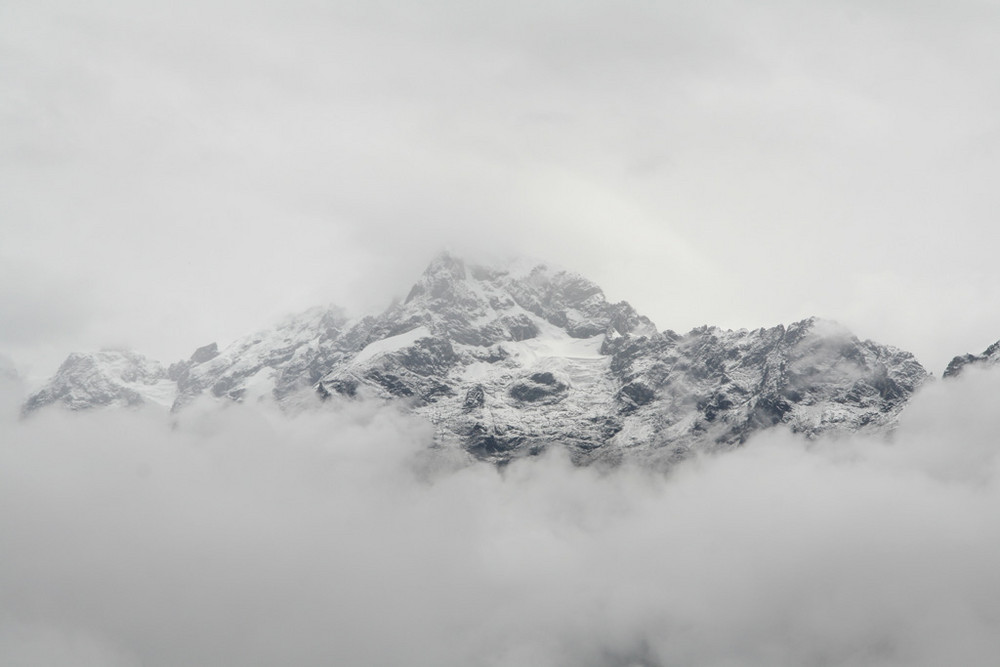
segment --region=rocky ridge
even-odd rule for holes
[[[172,404],[175,387],[161,364],[133,351],[108,349],[93,353],[73,353],[68,356],[52,379],[39,391],[31,395],[24,405],[23,412],[28,413],[50,404],[59,404],[73,410],[87,409],[97,407],[133,407],[149,403],[168,406]]]
[[[200,395],[241,402],[268,398],[287,406],[314,392],[325,398],[375,397],[400,401],[435,424],[438,445],[460,448],[475,457],[499,463],[540,452],[554,443],[566,446],[577,463],[631,459],[667,461],[683,458],[694,450],[736,447],[757,431],[780,424],[805,434],[890,430],[911,394],[930,376],[909,352],[857,338],[837,324],[813,318],[789,325],[750,331],[701,327],[682,335],[657,328],[625,302],[608,303],[599,287],[579,275],[537,266],[520,270],[472,266],[446,253],[433,261],[404,300],[378,315],[349,321],[337,308],[317,308],[289,318],[274,328],[243,338],[220,350],[214,343],[198,349],[188,359],[165,367],[133,353],[116,351],[70,356],[50,382],[25,403],[26,414],[52,403],[75,409],[159,403],[178,411]]]
[[[946,378],[958,376],[963,370],[970,366],[974,367],[987,368],[1000,364],[1000,340],[991,345],[980,355],[967,354],[954,357],[942,375]]]

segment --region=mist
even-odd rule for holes
[[[69,413],[50,408],[24,421],[5,408],[0,440],[0,663],[15,665],[518,665],[987,665],[1000,660],[1000,494],[996,440],[1000,419],[994,407],[1000,375],[972,370],[956,381],[933,383],[916,396],[891,442],[858,438],[808,442],[788,432],[769,430],[732,453],[693,459],[665,473],[625,466],[611,470],[573,467],[555,446],[547,455],[501,468],[464,462],[431,448],[432,427],[386,403],[366,401],[322,405],[287,416],[266,405],[196,405],[171,420],[158,411]]]
[[[615,301],[625,299],[663,328],[683,331],[706,324],[753,328],[818,316],[841,320],[860,336],[901,346],[939,373],[953,356],[980,350],[997,339],[1000,312],[980,305],[1000,301],[994,250],[994,237],[1000,141],[996,3],[788,2],[452,2],[389,3],[351,0],[176,0],[168,6],[140,1],[7,0],[0,4],[0,120],[0,322],[0,348],[40,382],[73,350],[127,346],[169,363],[214,340],[228,342],[293,312],[331,301],[362,317],[405,295],[427,262],[444,247],[473,261],[529,256],[588,275]]]

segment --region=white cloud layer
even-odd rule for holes
[[[934,383],[916,396],[893,443],[852,439],[809,443],[781,431],[767,432],[733,453],[688,462],[666,476],[629,468],[606,471],[574,468],[558,454],[500,470],[484,465],[456,467],[426,453],[431,428],[386,406],[356,402],[283,417],[259,407],[196,408],[169,425],[157,412],[66,414],[52,408],[24,422],[5,417],[0,432],[0,663],[24,665],[411,665],[428,667],[630,665],[890,666],[987,665],[1000,661],[1000,465],[998,452],[1000,373],[969,373],[956,381]]]
[[[45,374],[74,349],[126,344],[169,362],[212,340],[227,342],[289,312],[332,301],[358,313],[379,309],[406,290],[432,255],[445,247],[468,256],[531,255],[588,274],[616,300],[627,299],[662,327],[681,331],[704,324],[754,328],[816,315],[842,320],[861,335],[909,349],[937,372],[955,355],[983,349],[1000,335],[999,289],[994,270],[1000,171],[999,14],[995,2],[794,2],[547,0],[528,2],[447,1],[175,0],[168,5],[144,0],[4,0],[0,13],[0,278],[1,348]]]

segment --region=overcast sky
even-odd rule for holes
[[[860,335],[909,349],[936,372],[955,354],[981,350],[1000,337],[1000,283],[996,275],[1000,124],[1000,6],[996,2],[518,2],[122,1],[3,0],[0,14],[0,348],[29,375],[48,374],[69,351],[126,344],[168,362],[213,339],[223,343],[311,305],[335,301],[356,313],[380,309],[406,291],[428,260],[445,247],[474,261],[528,255],[583,273],[602,285],[610,299],[627,299],[662,328],[681,330],[707,323],[736,328],[783,324],[813,314],[841,320]]]

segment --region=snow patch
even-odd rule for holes
[[[172,406],[176,398],[177,390],[176,383],[168,379],[162,379],[153,384],[146,385],[137,383],[125,385],[138,392],[146,402],[168,408]]]
[[[275,382],[277,373],[275,369],[265,366],[247,379],[245,385],[245,390],[243,396],[243,402],[257,402],[272,397],[277,382]]]
[[[518,342],[504,343],[504,347],[521,361],[527,364],[532,364],[542,359],[551,357],[574,359],[610,359],[605,355],[601,354],[600,350],[604,340],[603,334],[583,339],[571,337],[560,329],[546,322],[538,337]]]
[[[425,326],[421,326],[404,333],[390,337],[371,343],[361,350],[354,359],[353,362],[357,364],[364,363],[380,355],[396,351],[413,345],[417,340],[431,336],[430,330]]]

